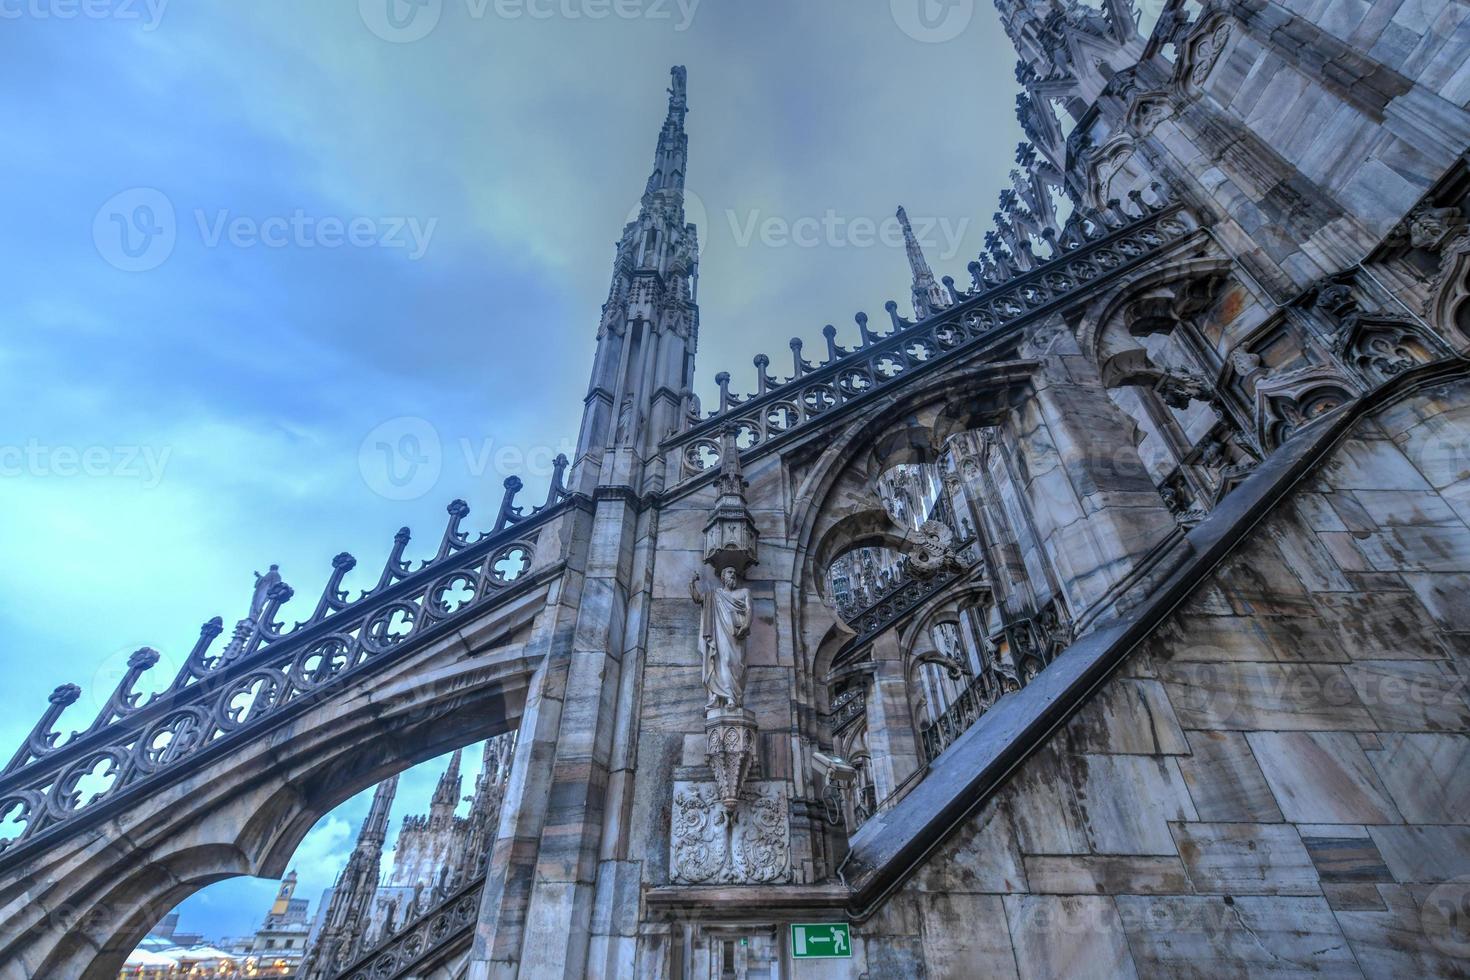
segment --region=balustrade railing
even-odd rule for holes
[[[396,980],[418,976],[459,942],[468,940],[478,916],[485,879],[483,872],[441,903],[415,918],[337,973],[337,980]]]
[[[294,708],[303,707],[354,677],[390,660],[411,641],[477,613],[525,584],[522,577],[535,563],[539,529],[564,509],[569,497],[562,482],[567,460],[560,456],[546,500],[528,511],[514,504],[522,481],[509,477],[493,529],[475,536],[460,526],[471,510],[459,499],[448,506],[449,519],[435,554],[415,567],[404,555],[411,533],[401,528],[377,583],[352,600],[341,584],[357,560],[345,552],[333,559],[330,578],[308,618],[288,629],[277,620],[294,593],[274,569],[259,579],[249,615],[238,622],[226,647],[214,653],[210,647],[224,629],[219,616],[208,622],[171,686],[143,702],[135,686],[160,655],[147,647],[132,655],[127,671],[91,725],[63,740],[55,724],[82,693],[78,685],[62,685],[50,696],[48,708],[0,776],[0,870],[16,862],[18,852],[46,843],[81,819],[96,818],[125,798],[139,798],[211,748],[246,740]]]
[[[847,642],[834,657],[834,668],[848,663],[877,636],[896,625],[935,595],[972,573],[979,559],[974,552],[975,537],[970,537],[954,545],[955,563],[933,575],[923,576],[915,574],[905,562],[893,583],[866,606],[855,609],[839,609],[839,613],[849,626],[859,631],[857,636]]]
[[[932,724],[921,730],[921,744],[926,765],[932,762],[952,743],[1004,697],[1020,690],[1040,673],[1070,643],[1071,631],[1054,601],[1048,604],[1036,617],[1016,623],[1005,631],[1007,640],[1004,648],[987,651],[984,657],[984,667]]]
[[[841,732],[859,718],[863,717],[866,711],[866,698],[862,688],[854,687],[835,699],[832,706],[832,726],[834,733]]]
[[[1095,282],[1142,261],[1189,235],[1193,227],[1176,205],[1152,206],[1136,195],[1132,198],[1140,214],[1131,218],[1115,207],[1069,223],[1067,232],[1051,241],[1055,253],[1024,272],[983,273],[972,263],[973,290],[957,291],[950,276],[943,279],[953,305],[915,323],[899,316],[895,302],[886,304],[893,328],[884,334],[871,332],[865,313],[856,317],[862,343],[854,349],[838,346],[834,326],[824,328],[828,359],[816,366],[804,358],[802,341],[792,339],[793,375],[782,382],[768,374],[769,357],[757,355],[757,392],[743,397],[729,393],[730,374],[719,373],[720,407],[662,443],[664,451],[678,453],[686,480],[719,467],[724,434],[733,431],[734,443],[742,453],[757,451],[844,407],[863,400],[909,374],[955,358],[1011,333],[1011,329],[1053,311]]]

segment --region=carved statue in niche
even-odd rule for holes
[[[626,394],[620,407],[615,437],[615,442],[619,445],[627,444],[631,439],[640,421],[634,402],[633,394]]]
[[[702,607],[700,638],[703,661],[703,682],[708,695],[707,708],[737,710],[743,706],[746,668],[746,640],[749,634],[752,615],[749,589],[740,587],[736,569],[727,566],[720,572],[720,585],[706,593],[701,593],[697,574],[690,582],[690,597]]]

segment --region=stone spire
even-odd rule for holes
[[[698,332],[697,282],[699,249],[696,227],[687,221],[685,179],[688,161],[688,138],[684,128],[688,110],[686,70],[678,65],[672,69],[666,116],[658,136],[653,165],[634,219],[625,226],[617,245],[611,284],[598,329],[597,348],[578,444],[577,461],[568,484],[570,490],[588,492],[597,484],[640,487],[644,479],[661,473],[656,454],[659,441],[683,425],[693,402],[692,379]]]
[[[389,814],[396,792],[399,777],[396,774],[378,785],[371,805],[369,814],[360,830],[357,851],[370,846],[380,855],[387,836],[389,824]]]
[[[369,923],[372,904],[381,875],[381,861],[389,826],[389,815],[398,784],[398,776],[394,775],[377,786],[369,812],[360,829],[356,844],[336,882],[316,941],[304,961],[300,975],[303,980],[318,980],[335,976],[359,951]]]
[[[466,850],[466,874],[473,874],[483,869],[492,849],[499,820],[516,739],[516,732],[485,740],[482,767],[476,782],[470,811]]]
[[[933,313],[950,305],[950,300],[945,290],[935,279],[914,233],[905,209],[900,205],[895,213],[903,233],[906,252],[913,277],[912,294],[916,318],[922,320]]]
[[[641,204],[641,216],[661,207],[667,207],[683,224],[684,184],[688,158],[688,137],[684,130],[684,123],[687,112],[687,72],[683,66],[675,66],[671,72],[667,115],[658,139],[653,170],[649,178]]]
[[[462,749],[455,749],[449,764],[439,780],[431,800],[431,815],[445,810],[452,812],[458,804],[462,790],[462,777],[461,773]]]

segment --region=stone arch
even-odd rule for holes
[[[903,392],[894,402],[832,434],[830,443],[801,478],[793,499],[792,539],[796,548],[792,584],[801,593],[820,594],[816,586],[834,554],[832,542],[843,539],[833,531],[850,515],[833,513],[843,508],[836,502],[843,492],[861,486],[852,473],[862,471],[866,480],[866,466],[873,457],[867,448],[893,429],[905,427],[924,410],[931,412],[929,446],[942,446],[948,432],[973,427],[953,422],[952,406],[1006,399],[1018,385],[1029,387],[1034,361],[1013,361],[979,367],[959,365]],[[876,502],[863,510],[887,523],[886,514]],[[862,460],[864,465],[855,466],[854,460]]]
[[[881,547],[900,552],[905,542],[899,529],[892,524],[886,511],[879,504],[869,508],[843,517],[830,526],[816,547],[812,587],[825,600],[833,600],[828,588],[826,572],[838,558],[857,549],[868,547]]]
[[[1263,450],[1273,451],[1299,429],[1331,413],[1356,398],[1358,394],[1341,374],[1327,366],[1316,366],[1267,378],[1256,385],[1258,437]]]
[[[1096,364],[1101,364],[1104,335],[1109,325],[1126,323],[1126,308],[1139,301],[1163,297],[1183,302],[1185,312],[1199,312],[1202,296],[1179,285],[1217,280],[1222,287],[1234,268],[1228,259],[1215,257],[1200,257],[1169,264],[1165,267],[1152,267],[1125,280],[1118,288],[1105,292],[1087,304],[1076,321],[1076,334],[1079,346]],[[1128,326],[1128,332],[1135,336],[1143,336],[1134,330],[1155,332],[1148,322],[1139,319],[1143,314],[1156,316],[1164,311],[1156,304],[1136,311],[1134,322]]]
[[[1222,259],[1198,258],[1140,275],[1090,304],[1076,320],[1080,348],[1098,366],[1102,384],[1115,404],[1134,424],[1139,455],[1155,484],[1184,511],[1214,497],[1218,468],[1200,468],[1197,463],[1208,445],[1231,439],[1230,433],[1251,430],[1246,407],[1221,396],[1216,380],[1220,373],[1219,341],[1197,318],[1216,305],[1230,279],[1230,264]]]
[[[898,465],[915,463],[924,464],[934,464],[940,457],[940,449],[932,443],[932,428],[919,424],[916,420],[893,429],[874,442],[869,454],[871,471],[876,474]]]
[[[1149,181],[1149,175],[1134,166],[1135,144],[1131,137],[1124,133],[1118,133],[1090,152],[1087,171],[1088,195],[1091,204],[1097,208],[1106,208],[1110,201],[1119,201],[1125,199],[1130,191],[1144,189]]]
[[[440,642],[372,681],[345,704],[339,700],[319,702],[293,720],[290,729],[207,761],[155,792],[156,805],[145,816],[130,812],[38,853],[34,861],[0,884],[0,908],[15,909],[10,931],[0,932],[0,959],[27,963],[33,975],[112,980],[126,956],[158,918],[191,893],[222,879],[244,875],[279,877],[302,839],[319,818],[350,797],[411,766],[516,727],[542,661],[528,659],[521,644],[495,645],[523,622],[507,616],[500,631],[479,631],[478,654],[470,654],[461,638]]]

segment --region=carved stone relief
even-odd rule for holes
[[[1227,23],[1221,23],[1203,35],[1195,44],[1192,50],[1192,64],[1189,75],[1190,81],[1197,86],[1203,85],[1225,48],[1231,36],[1231,26]]]
[[[789,804],[784,783],[772,781],[748,782],[741,793],[738,807],[732,813],[722,802],[720,789],[712,782],[678,781],[674,783],[671,828],[670,876],[676,884],[768,884],[788,881],[791,875],[790,860]]]

